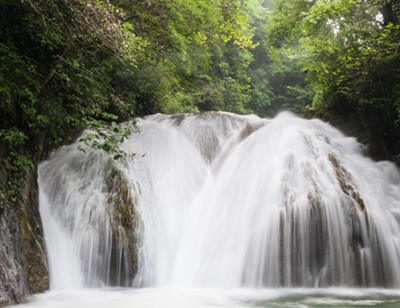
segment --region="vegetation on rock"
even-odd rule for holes
[[[121,285],[123,281],[129,281],[131,285],[138,268],[138,249],[141,237],[140,219],[136,209],[137,201],[137,196],[133,195],[128,181],[126,177],[111,160],[107,164],[106,170],[108,170],[105,176],[109,208],[111,218],[112,232],[112,245],[111,270],[110,277],[112,285]],[[121,270],[119,262],[126,265],[126,271]]]

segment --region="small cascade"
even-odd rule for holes
[[[61,148],[39,166],[40,205],[50,266],[51,284],[52,289],[109,286],[151,287],[171,285],[219,288],[306,287],[346,286],[353,287],[400,287],[400,173],[390,162],[375,162],[361,154],[360,144],[322,121],[301,119],[289,113],[283,113],[271,120],[220,112],[210,112],[201,114],[155,115],[136,120],[139,131],[123,144],[124,151],[136,154],[133,158],[116,161],[104,153],[87,149],[87,155],[77,149],[77,143]]]
[[[130,286],[134,275],[137,269],[137,252],[140,232],[139,219],[135,211],[135,207],[137,195],[135,184],[130,182],[121,170],[123,166],[101,152],[92,152],[86,155],[72,145],[59,150],[49,161],[41,163],[39,175],[39,194],[40,210],[44,227],[46,244],[49,257],[50,282],[52,289],[64,289],[88,287],[113,286]]]

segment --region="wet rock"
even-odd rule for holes
[[[19,230],[16,217],[11,209],[5,207],[0,214],[0,294],[0,304],[19,302],[24,295],[28,293],[27,276],[23,264],[23,257],[19,248]]]
[[[26,174],[22,187],[15,202],[9,202],[6,195],[3,200],[0,212],[0,304],[16,303],[21,301],[27,295],[33,293],[42,292],[48,289],[49,283],[48,268],[47,270],[45,253],[43,247],[42,230],[38,208],[38,192],[36,180],[36,172],[32,170]],[[4,183],[6,179],[6,172],[2,172],[1,187],[5,187]]]

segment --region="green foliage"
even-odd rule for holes
[[[109,112],[122,113],[127,105],[112,92],[112,74],[123,62],[126,67],[134,67],[142,56],[140,51],[145,45],[145,41],[133,34],[131,25],[127,25],[121,12],[106,1],[91,0],[87,1],[66,0],[46,1],[10,1],[0,0],[0,80],[0,164],[9,179],[0,189],[10,202],[15,202],[27,171],[34,167],[42,157],[44,151],[60,146],[74,136],[74,132],[77,128],[86,126],[88,120],[109,123],[116,120]],[[102,134],[103,142],[99,147],[113,153],[119,158],[118,142],[127,135],[127,131],[123,130],[116,135]],[[139,51],[132,54],[131,48]]]
[[[141,63],[131,76],[136,81],[128,81],[129,86],[137,90],[130,96],[140,110],[139,114],[149,111],[173,113],[178,112],[197,112],[201,110],[227,110],[239,112],[245,112],[244,106],[248,100],[249,81],[245,71],[252,59],[250,51],[254,46],[252,40],[253,32],[249,24],[249,17],[242,2],[237,0],[226,1],[222,0],[215,1],[207,0],[196,1],[190,0],[172,1],[168,0],[142,1],[121,0],[114,3],[124,8],[129,20],[135,20],[137,34],[142,37],[148,42],[147,50],[149,57]],[[143,108],[143,101],[152,108]],[[145,76],[142,71],[146,72]]]
[[[119,147],[119,144],[122,144],[132,133],[133,128],[128,126],[123,127],[115,122],[107,123],[109,122],[100,121],[92,119],[85,120],[86,127],[92,130],[86,134],[78,140],[93,149],[98,150],[102,150],[108,153],[112,154],[114,159],[119,159],[128,155],[128,154]],[[79,144],[78,149],[85,153],[87,151]]]
[[[309,56],[307,53],[292,46],[283,43],[289,40],[287,32],[289,23],[295,23],[296,19],[295,16],[301,13],[293,11],[294,7],[292,2],[272,3],[272,1],[251,0],[248,4],[248,11],[252,19],[251,24],[255,29],[254,41],[258,46],[252,51],[254,60],[250,65],[247,73],[250,79],[250,96],[247,108],[262,116],[273,116],[278,112],[282,110],[290,110],[296,112],[300,112],[303,107],[311,103],[314,90],[306,85],[306,75],[301,70],[301,61]],[[277,14],[277,7],[282,6],[290,10],[290,14],[287,12],[281,15]],[[282,22],[279,26],[285,28],[277,30],[278,26],[278,21]],[[280,33],[280,37],[276,36]]]
[[[270,43],[276,48],[303,50],[306,55],[301,61],[308,85],[314,90],[315,94],[311,108],[307,108],[308,111],[313,110],[321,116],[321,109],[336,117],[357,117],[371,135],[381,135],[384,151],[400,151],[398,139],[399,132],[397,122],[400,117],[398,112],[400,75],[398,70],[400,58],[398,51],[400,35],[399,26],[400,1],[388,1],[324,0],[316,1],[296,0],[291,2],[276,0],[273,13],[274,19],[271,29]],[[292,17],[283,18],[290,13]]]

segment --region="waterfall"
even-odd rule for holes
[[[362,155],[360,145],[354,138],[347,137],[331,126],[319,120],[305,120],[285,112],[273,119],[261,119],[255,116],[241,116],[220,111],[199,114],[155,115],[137,120],[138,130],[123,145],[124,150],[135,155],[124,160],[115,160],[104,152],[87,149],[86,154],[77,149],[77,143],[61,148],[39,166],[39,187],[40,207],[49,262],[52,289],[110,286],[133,286],[138,287],[181,286],[218,288],[305,287],[347,286],[352,287],[400,287],[400,175],[393,163],[376,162]]]

